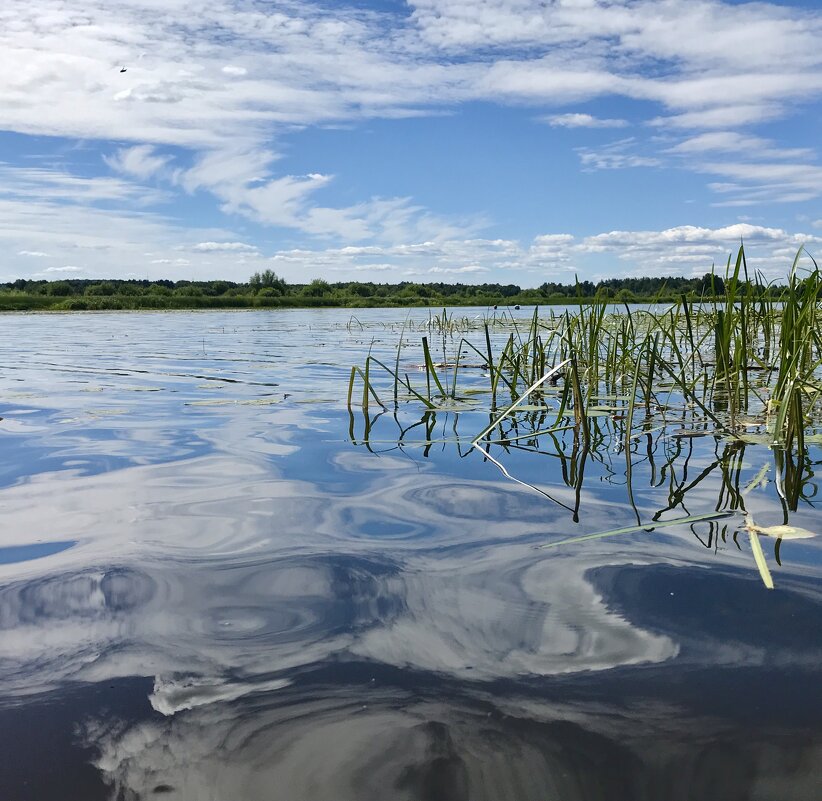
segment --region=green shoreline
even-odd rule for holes
[[[270,271],[253,275],[247,284],[226,281],[116,280],[75,279],[50,281],[20,279],[0,286],[0,312],[69,311],[249,309],[272,308],[321,308],[494,307],[572,305],[604,300],[620,303],[676,301],[685,296],[693,300],[707,300],[723,297],[725,289],[723,279],[710,273],[698,278],[621,278],[594,283],[587,280],[570,284],[544,283],[536,288],[523,288],[513,284],[410,283],[382,284],[355,282],[330,283],[318,278],[307,284],[290,285]],[[778,299],[784,288],[778,285],[764,286],[756,283],[755,292],[766,299]]]

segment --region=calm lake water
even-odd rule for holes
[[[487,408],[465,404],[424,416],[412,405],[371,420],[345,407],[350,368],[371,352],[393,363],[403,311],[314,311],[37,315],[0,316],[0,798],[15,801],[138,799],[326,801],[496,801],[818,799],[822,796],[822,538],[786,541],[761,540],[777,587],[769,592],[761,581],[733,494],[740,491],[759,525],[782,524],[789,502],[770,449],[656,430],[638,442],[630,464],[612,449],[560,457],[544,444],[490,450],[519,483],[509,479],[469,443],[489,421]],[[798,474],[790,523],[819,533],[820,447],[814,444]],[[561,539],[664,519],[709,513],[729,509],[726,518],[541,548]],[[419,333],[408,332],[402,367],[418,383]]]

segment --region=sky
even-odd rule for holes
[[[818,160],[822,107],[822,1],[753,3],[703,0],[362,0],[350,3],[249,0],[4,0],[0,5],[0,281],[29,278],[245,279],[268,268],[290,282],[331,281],[514,283],[527,286],[640,275],[703,275],[745,243],[749,264],[770,279],[784,278],[799,248],[822,257],[822,168]]]

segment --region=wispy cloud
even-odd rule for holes
[[[576,149],[583,169],[590,170],[622,169],[642,167],[660,167],[663,161],[658,157],[635,152],[638,142],[635,138],[630,137],[596,148],[581,147]]]
[[[670,148],[668,152],[672,153],[689,155],[719,152],[734,153],[738,158],[775,159],[813,158],[814,152],[809,148],[779,148],[770,140],[755,136],[731,131],[716,131],[702,134],[689,138]]]
[[[218,242],[211,241],[207,242],[201,242],[192,246],[191,250],[198,252],[255,252],[259,249],[255,246],[240,242]]]
[[[64,201],[76,204],[122,204],[132,206],[144,206],[165,201],[167,197],[161,192],[134,182],[110,176],[80,176],[61,169],[51,169],[36,167],[13,167],[0,163],[0,196],[28,199],[34,198],[52,201]]]
[[[203,229],[192,245],[192,231],[174,220],[150,213],[125,213],[84,205],[70,205],[32,201],[22,203],[0,199],[0,246],[13,254],[64,253],[67,264],[41,273],[42,260],[30,255],[12,255],[5,265],[6,281],[18,276],[81,274],[64,268],[82,266],[83,274],[110,277],[136,275],[149,277],[226,278],[244,281],[265,262],[291,282],[304,282],[307,276],[334,275],[340,280],[385,280],[410,270],[420,280],[435,280],[435,276],[510,282],[533,286],[547,280],[569,282],[577,272],[581,276],[627,274],[703,274],[715,263],[721,265],[744,239],[751,266],[773,277],[784,277],[794,254],[804,244],[813,254],[822,244],[822,235],[746,223],[714,227],[684,225],[658,230],[616,230],[578,236],[568,232],[547,232],[529,240],[476,238],[414,239],[393,243],[258,251],[229,230]]]
[[[552,115],[540,118],[553,127],[576,128],[618,128],[627,127],[629,123],[623,119],[600,118],[584,113],[567,113],[563,114]]]
[[[819,197],[822,192],[822,167],[805,163],[761,162],[734,161],[733,160],[704,162],[697,165],[699,171],[712,174],[728,180],[724,182],[714,182],[709,186],[719,193],[733,195],[731,199],[723,202],[724,205],[750,205],[763,202],[772,203],[798,202]]]
[[[123,173],[144,180],[154,175],[164,168],[170,160],[170,156],[158,154],[155,147],[151,145],[138,145],[128,148],[121,148],[113,155],[104,157],[105,163],[117,172]]]
[[[754,104],[735,104],[701,109],[663,116],[654,117],[649,124],[656,127],[678,129],[723,129],[731,127],[745,126],[769,121],[786,115],[788,107],[776,97],[768,103]]]

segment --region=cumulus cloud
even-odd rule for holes
[[[628,266],[618,274],[697,275],[708,272],[713,264],[723,265],[744,241],[749,265],[755,269],[759,269],[770,278],[784,279],[790,268],[790,263],[800,248],[805,247],[812,249],[822,243],[822,237],[799,233],[792,233],[782,229],[743,223],[714,228],[685,225],[657,231],[610,231],[587,237],[577,245],[577,252],[601,255],[613,255]]]
[[[279,273],[287,276],[304,275],[310,269],[335,272],[340,280],[357,278],[374,270],[402,270],[403,274],[425,280],[425,276],[471,274],[483,275],[483,280],[534,286],[546,280],[564,283],[574,282],[574,275],[605,277],[630,274],[678,275],[705,274],[715,264],[723,264],[744,240],[750,265],[774,278],[784,278],[798,249],[806,245],[812,252],[822,241],[822,237],[747,223],[735,223],[715,228],[685,225],[659,230],[615,230],[579,237],[566,233],[543,234],[526,243],[515,240],[453,240],[436,243],[427,242],[388,247],[375,246],[283,251],[273,254],[270,259]]]

